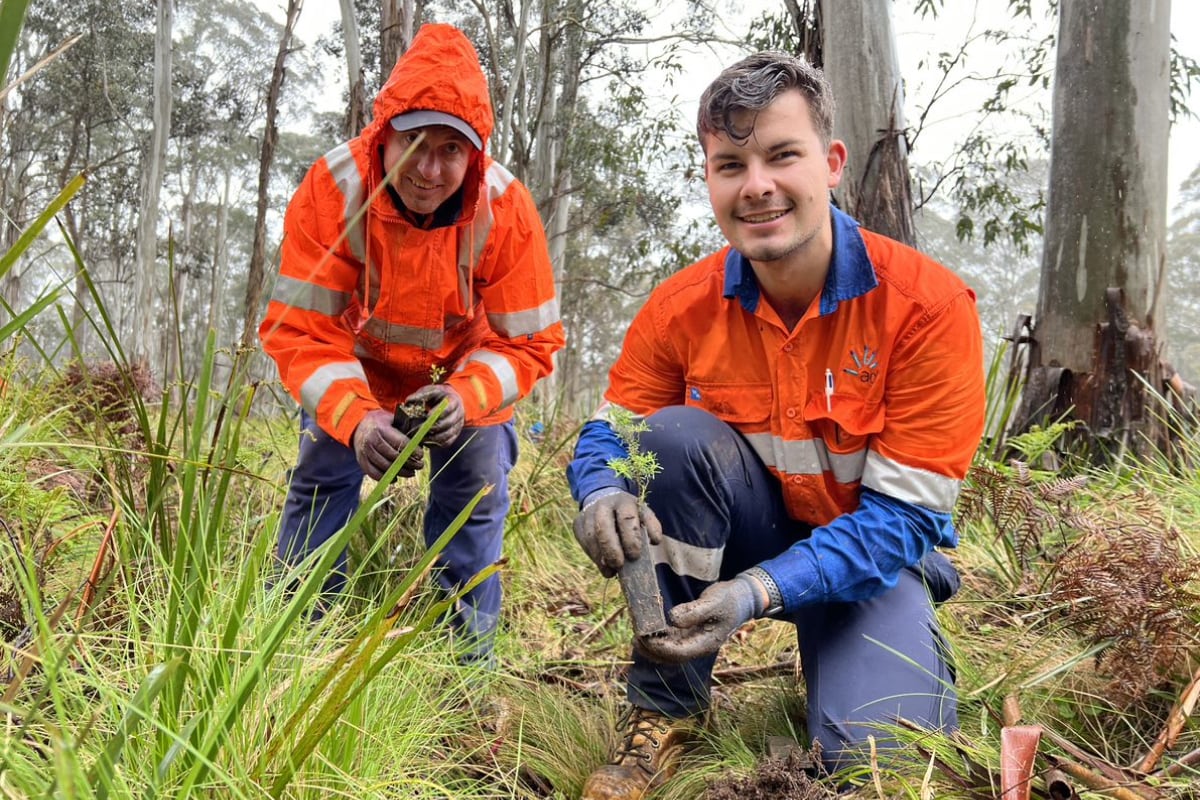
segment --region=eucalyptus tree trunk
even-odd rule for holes
[[[529,29],[528,31],[529,16],[535,0],[520,0],[519,20],[513,32],[514,64],[505,81],[495,80],[502,77],[498,73],[489,85],[493,96],[493,107],[500,110],[501,115],[491,141],[493,156],[502,163],[511,164],[513,156],[513,123],[518,91],[525,86],[528,80],[526,69],[526,56],[528,49]],[[495,29],[488,25],[489,46],[493,54],[499,52]],[[486,20],[486,5],[478,4]],[[504,87],[502,97],[498,96],[500,86]],[[494,72],[498,72],[498,66],[493,65]]]
[[[353,0],[340,0],[340,7],[348,75],[349,97],[344,135],[348,139],[357,136],[365,126],[368,120],[368,112],[361,45],[359,39],[360,33],[355,13]]]
[[[408,49],[415,32],[415,22],[419,13],[414,0],[381,0],[380,49],[380,64],[381,80],[385,80],[395,62]]]
[[[27,206],[26,201],[29,191],[27,176],[32,165],[31,153],[23,153],[14,148],[0,170],[0,207],[4,212],[0,219],[0,255],[8,252],[20,236],[22,227],[26,222]],[[15,309],[21,308],[22,278],[24,271],[23,265],[17,262],[0,279],[0,295],[9,306]],[[0,118],[7,112],[0,105]]]
[[[189,267],[198,261],[193,249],[193,238],[197,216],[196,206],[200,180],[200,166],[195,163],[184,163],[181,157],[180,179],[187,182],[183,189],[179,214],[180,218],[180,234],[176,244],[174,262],[170,265],[169,286],[170,307],[165,311],[168,317],[177,321],[177,325],[170,326],[171,335],[161,337],[166,348],[164,360],[164,385],[178,385],[184,362],[194,354],[195,337],[184,337],[182,332],[195,330],[191,318],[195,303],[189,301],[190,282],[188,278]]]
[[[258,195],[252,251],[248,272],[242,332],[240,339],[241,347],[247,350],[252,348],[256,339],[265,272],[267,232],[266,226],[270,173],[278,140],[277,118],[279,102],[285,75],[286,58],[290,50],[293,33],[299,14],[302,0],[288,0],[284,30],[281,37],[267,95],[266,112],[258,179]]]
[[[551,107],[541,116],[542,128],[537,137],[537,151],[533,157],[540,190],[536,195],[542,199],[541,207],[556,286],[564,286],[572,191],[572,181],[570,141],[574,127],[583,63],[583,28],[579,20],[584,19],[585,3],[580,0],[568,0],[563,5],[546,0],[543,19],[553,19],[555,6],[559,6],[557,14],[566,19],[555,47],[547,39],[543,42],[546,64],[544,74],[547,90],[544,95]],[[535,399],[547,415],[556,400],[559,383],[557,369],[538,384]],[[556,365],[561,359],[555,354]]]
[[[869,229],[913,246],[915,242],[903,103],[903,89],[891,17],[891,0],[821,0],[815,22],[819,25],[822,66],[832,86],[837,103],[834,137],[847,143],[848,157],[840,186],[833,193],[839,206]],[[791,1],[788,13],[795,22],[803,17],[802,11]]]
[[[217,210],[214,240],[212,244],[213,269],[209,295],[207,327],[220,335],[223,319],[224,285],[228,271],[228,221],[233,167],[227,162],[224,166],[224,178],[223,189]]]
[[[1062,0],[1053,101],[1051,164],[1042,268],[1028,381],[1019,418],[1021,426],[1067,412],[1086,424],[1090,444],[1099,444],[1100,452],[1120,452],[1141,433],[1157,439],[1138,375],[1156,387],[1162,383],[1155,339],[1156,308],[1164,286],[1170,70],[1169,0],[1149,4],[1134,0]]]
[[[132,355],[152,369],[158,354],[155,347],[156,291],[159,280],[157,265],[157,228],[159,200],[170,130],[171,108],[173,0],[158,0],[155,42],[153,109],[152,128],[143,166],[134,279]]]

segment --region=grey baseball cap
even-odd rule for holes
[[[398,131],[405,131],[428,126],[440,125],[452,128],[464,136],[478,149],[482,150],[482,141],[479,135],[467,122],[456,116],[443,112],[431,110],[417,110],[395,116],[390,121],[391,126]]]

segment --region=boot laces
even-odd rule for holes
[[[634,706],[630,706],[621,719],[620,725],[624,730],[621,742],[614,751],[611,763],[616,764],[626,763],[627,759],[632,758],[643,768],[653,772],[655,756],[663,740],[670,731],[670,719],[652,711]]]

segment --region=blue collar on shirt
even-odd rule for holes
[[[859,222],[831,205],[833,232],[833,252],[830,266],[821,295],[820,314],[825,315],[833,312],[841,301],[857,297],[876,287],[878,281],[858,228]],[[750,262],[739,252],[731,247],[725,259],[724,297],[731,299],[737,298],[747,312],[755,313],[761,293]]]

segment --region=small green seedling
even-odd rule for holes
[[[640,445],[640,434],[651,430],[642,417],[637,417],[626,409],[617,409],[610,415],[609,422],[628,453],[625,457],[609,459],[606,464],[615,474],[633,482],[637,488],[639,502],[645,502],[650,481],[661,472],[661,467],[654,452],[643,452]]]
[[[425,420],[431,409],[424,404],[416,402],[412,403],[403,403],[397,406],[392,425],[407,436],[412,436]],[[430,382],[437,385],[447,373],[446,368],[438,364],[433,364],[430,368]]]
[[[668,628],[664,613],[662,596],[658,582],[647,533],[643,525],[641,532],[642,556],[625,562],[618,573],[622,590],[627,600],[635,633],[638,637],[654,637],[664,635]],[[655,453],[641,450],[640,435],[650,429],[643,419],[626,410],[621,409],[613,412],[608,420],[627,451],[627,456],[608,460],[607,465],[614,473],[633,482],[637,488],[639,504],[645,503],[650,481],[662,471]]]

